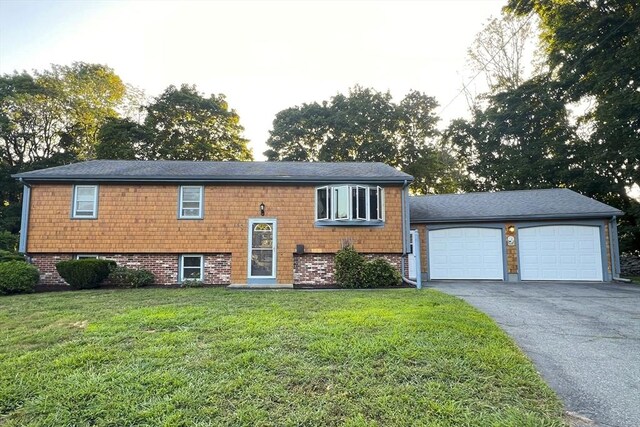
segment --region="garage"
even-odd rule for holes
[[[603,281],[603,265],[601,245],[600,227],[594,226],[572,225],[548,225],[520,228],[518,232],[519,240],[520,280],[534,280]]]
[[[428,254],[430,279],[463,279],[504,280],[504,269],[502,235],[501,229],[495,228],[473,227],[458,227],[428,231]]]
[[[415,231],[421,242],[421,256],[417,264],[425,281],[446,279],[506,281],[532,285],[538,281],[611,281],[619,277],[620,271],[616,220],[625,213],[615,208],[565,188],[414,196],[409,198],[411,229]]]

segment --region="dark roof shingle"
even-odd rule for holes
[[[533,219],[601,218],[624,215],[622,211],[605,204],[567,189],[544,189],[542,190],[529,190],[473,193],[419,196],[409,198],[411,222],[421,223],[491,221],[504,220]]]
[[[84,180],[107,181],[187,181],[220,182],[333,182],[351,181],[379,183],[401,183],[405,180],[412,181],[414,177],[382,163],[348,162],[226,162],[200,161],[136,161],[114,160],[95,160],[17,174],[13,176],[28,181],[65,181]]]

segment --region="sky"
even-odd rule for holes
[[[0,73],[49,68],[50,64],[69,64],[74,61],[108,64],[126,82],[144,90],[148,96],[158,96],[168,85],[193,84],[204,94],[224,93],[231,108],[237,111],[256,160],[262,160],[273,119],[279,111],[302,103],[321,102],[356,85],[387,91],[398,101],[411,90],[418,90],[436,97],[441,106],[438,110],[443,128],[449,120],[468,114],[464,95],[459,95],[463,82],[467,83],[473,75],[466,62],[466,51],[489,17],[497,17],[507,0],[320,1],[124,1],[0,0]]]

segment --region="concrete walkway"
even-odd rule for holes
[[[632,284],[544,283],[432,282],[426,285],[462,298],[494,319],[518,344],[533,361],[543,377],[565,402],[566,410],[592,420],[595,425],[621,427],[640,427],[640,286]],[[593,425],[579,422],[575,425]]]

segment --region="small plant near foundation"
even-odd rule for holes
[[[24,256],[18,253],[8,251],[0,249],[0,263],[2,263],[12,261],[19,261],[26,262],[26,260]]]
[[[6,262],[0,263],[0,294],[24,293],[33,292],[34,289],[39,279],[39,272],[34,266],[23,261],[10,261]]]
[[[195,279],[185,279],[180,285],[180,287],[185,288],[199,288],[204,286],[204,284],[202,281]]]
[[[397,286],[401,284],[402,280],[400,273],[385,259],[378,258],[367,262],[364,267],[362,281],[371,287]]]
[[[154,275],[150,271],[143,269],[136,269],[124,267],[116,267],[110,272],[109,279],[112,284],[119,287],[130,288],[136,288],[150,285],[154,283],[155,279]]]

